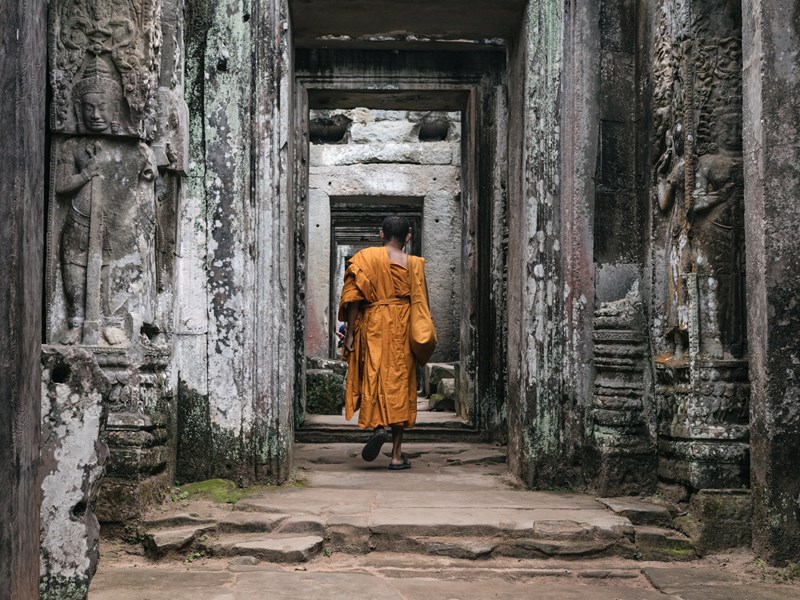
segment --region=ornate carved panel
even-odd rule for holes
[[[155,124],[161,38],[161,0],[56,0],[50,4],[50,79],[52,92],[51,127],[54,132],[73,134],[90,132],[134,136],[150,140]],[[100,121],[95,119],[97,112],[102,110],[101,105],[115,112],[116,119],[100,130]]]
[[[748,391],[745,349],[743,183],[741,126],[742,118],[742,78],[741,7],[735,0],[661,0],[658,5],[652,69],[653,83],[652,175],[654,291],[652,332],[655,351],[659,447],[659,476],[694,489],[740,485],[747,482]]]

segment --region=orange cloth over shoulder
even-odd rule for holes
[[[345,397],[346,418],[350,420],[356,411],[360,411],[358,425],[362,429],[399,424],[411,429],[416,422],[416,381],[415,360],[410,347],[409,328],[411,284],[410,269],[424,269],[424,260],[414,257],[409,257],[409,270],[390,260],[386,247],[372,247],[358,252],[350,261],[345,275],[338,317],[340,321],[346,321],[347,305],[352,302],[362,303],[355,325],[353,352],[345,357],[349,365]]]

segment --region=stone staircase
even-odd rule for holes
[[[612,557],[646,560],[690,560],[696,556],[691,541],[671,527],[673,515],[667,505],[641,499],[625,498],[597,499],[584,494],[517,490],[504,476],[503,454],[495,447],[453,443],[446,446],[415,445],[413,470],[390,473],[384,465],[363,463],[358,456],[359,446],[340,444],[298,446],[298,459],[304,485],[273,488],[240,500],[234,506],[192,501],[182,511],[164,510],[142,521],[144,550],[152,558],[187,556],[241,557],[251,562],[300,563],[331,554],[407,553],[475,560],[501,557],[566,559]]]

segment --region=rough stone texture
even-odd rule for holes
[[[112,135],[131,135],[148,139],[152,136],[156,120],[158,77],[160,64],[161,32],[161,0],[109,6],[107,10],[95,10],[87,4],[60,0],[50,4],[49,75],[53,97],[51,108],[53,131],[68,134],[83,133],[93,127],[80,108],[73,113],[72,102],[80,97],[89,77],[105,80],[119,91],[120,97],[115,100],[119,113],[114,120]]]
[[[743,586],[733,574],[710,568],[672,567],[667,568],[653,567],[646,567],[643,571],[648,580],[660,591],[673,597],[677,596],[684,600],[748,600],[756,598],[760,600],[779,600],[800,598],[800,592],[793,586],[782,586],[752,583]]]
[[[672,515],[669,509],[662,504],[658,504],[644,499],[628,497],[620,497],[618,498],[598,498],[598,501],[605,505],[616,514],[626,517],[635,525],[649,525],[661,527],[669,527],[672,523]]]
[[[100,439],[108,414],[107,402],[111,384],[99,367],[92,353],[86,350],[45,346],[42,358],[42,438],[40,476],[42,480],[40,579],[40,597],[45,600],[84,600],[87,596],[90,582],[96,570],[99,558],[99,524],[94,512],[94,504],[108,454],[108,446]]]
[[[572,485],[577,477],[583,441],[583,403],[589,396],[591,310],[592,302],[589,214],[584,198],[592,195],[593,150],[597,143],[591,118],[597,39],[592,29],[594,5],[567,12],[560,1],[530,1],[521,24],[520,34],[509,50],[509,147],[517,149],[509,155],[508,307],[508,410],[510,467],[526,484],[535,486]]]
[[[437,392],[439,383],[443,378],[455,378],[455,369],[454,365],[439,363],[432,363],[428,362],[423,368],[423,391],[427,397]]]
[[[191,465],[194,453],[205,457],[207,476],[263,481],[284,479],[290,471],[295,359],[293,313],[294,289],[294,213],[288,209],[293,172],[291,31],[286,1],[262,2],[257,12],[235,1],[187,5],[187,92],[190,115],[190,173],[179,229],[178,284],[181,290],[178,311],[177,369],[183,401],[191,405],[183,414],[180,436],[193,442],[181,445],[181,465]],[[185,473],[188,478],[199,473],[193,468]]]
[[[676,517],[675,525],[692,539],[698,552],[702,554],[740,547],[750,547],[752,538],[751,526],[752,520],[752,499],[749,491],[737,490],[701,490],[692,496],[687,513]]]
[[[652,431],[648,426],[645,402],[645,347],[643,309],[638,284],[633,287],[624,299],[601,303],[595,312],[593,338],[594,342],[595,374],[592,416],[592,453],[594,464],[593,484],[600,495],[616,495],[650,493],[656,489],[656,445]]]
[[[659,440],[659,478],[693,489],[735,487],[746,484],[749,478],[748,443],[748,411],[749,389],[744,336],[743,193],[741,118],[741,10],[739,2],[696,2],[689,7],[673,0],[660,0],[651,5],[649,73],[652,79],[646,108],[652,115],[647,166],[651,220],[650,258],[653,276],[646,290],[650,297],[651,337],[656,379],[655,386]]]
[[[334,415],[342,415],[345,393],[345,377],[331,370],[319,369],[307,369],[306,374],[306,410],[311,414]]]
[[[156,180],[158,173],[155,155],[146,143],[111,137],[87,136],[64,138],[59,136],[52,143],[52,177],[54,181],[49,209],[48,262],[48,340],[52,343],[123,347],[137,340],[146,331],[155,333],[164,328],[155,322],[156,284]],[[91,99],[96,93],[90,90],[85,95]],[[111,122],[118,117],[109,115]]]
[[[691,560],[696,557],[693,543],[689,538],[677,531],[670,529],[648,526],[635,526],[635,542],[637,550],[644,560],[683,561]]]
[[[97,505],[97,514],[102,522],[121,522],[138,519],[149,505],[159,500],[163,492],[173,483],[175,475],[175,400],[169,390],[166,372],[170,354],[166,348],[134,345],[125,353],[95,351],[95,355],[114,385],[108,397],[110,412],[104,438],[110,449],[110,456]]]
[[[0,505],[0,595],[1,600],[26,600],[38,598],[39,506],[40,495],[37,474],[40,433],[41,382],[40,378],[42,246],[45,164],[46,2],[35,0],[4,3],[0,9],[0,121],[4,125],[0,139],[0,247],[0,279],[3,283],[0,293],[0,398],[0,479],[3,489]]]
[[[316,357],[309,357],[307,361],[307,369],[322,369],[331,370],[340,375],[345,376],[347,375],[348,367],[348,363],[341,360],[335,360]]]
[[[800,356],[797,343],[800,319],[797,303],[797,291],[800,287],[800,238],[795,231],[800,218],[800,207],[796,200],[800,186],[800,133],[795,125],[800,119],[800,57],[796,50],[800,41],[800,15],[797,3],[786,0],[775,2],[747,0],[743,3],[744,43],[744,116],[748,323],[751,387],[751,482],[753,493],[753,548],[767,561],[778,564],[800,560],[800,480],[797,476],[797,457],[800,451]]]

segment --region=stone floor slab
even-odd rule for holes
[[[102,570],[95,576],[90,587],[89,600],[163,600],[167,598],[174,600],[236,600],[234,593],[235,575],[224,571],[204,572],[192,572],[174,569],[168,571],[156,568],[122,568],[106,571]]]
[[[676,567],[660,568],[649,567],[642,570],[653,586],[664,593],[673,595],[685,600],[800,600],[800,584],[775,585],[747,582],[743,583],[733,574],[718,570],[700,567]]]
[[[540,600],[667,600],[669,596],[656,592],[618,586],[593,586],[568,583],[510,582],[499,579],[490,579],[475,581],[444,581],[420,578],[395,580],[393,584],[405,600],[430,600],[436,598],[458,600],[518,600],[525,598]]]

